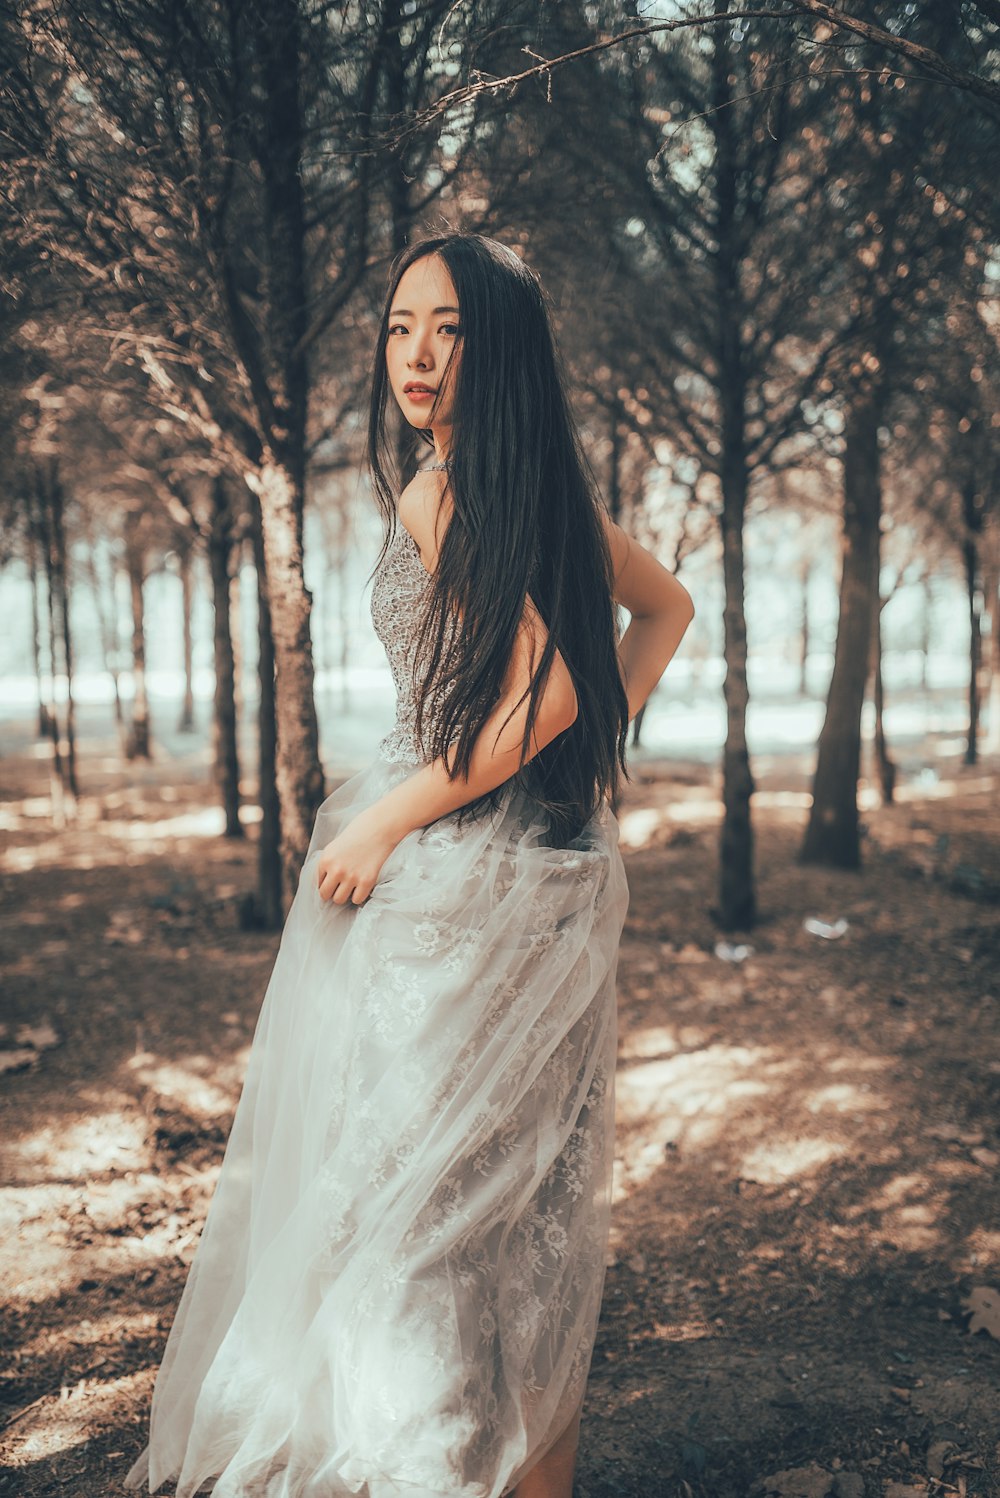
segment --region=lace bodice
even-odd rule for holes
[[[425,761],[428,757],[416,737],[416,693],[420,685],[420,675],[414,671],[414,648],[430,577],[422,561],[418,545],[402,523],[397,521],[396,530],[373,581],[371,597],[371,617],[376,632],[386,652],[397,693],[396,720],[393,729],[378,743],[378,753],[388,761]],[[425,713],[424,732],[427,738],[435,724],[432,710]]]

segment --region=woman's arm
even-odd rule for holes
[[[615,569],[614,597],[631,613],[631,619],[619,643],[618,652],[631,720],[649,697],[676,651],[695,613],[693,601],[684,586],[643,547],[607,516],[602,515]]]
[[[439,757],[414,772],[353,819],[324,850],[316,866],[320,895],[339,904],[364,902],[377,882],[383,862],[404,836],[498,787],[518,771],[530,700],[526,693],[547,639],[547,629],[530,595],[518,629],[501,697],[484,724],[473,745],[468,775],[449,778],[445,760]],[[425,567],[432,573],[437,563],[442,480],[436,471],[418,475],[399,498],[398,515],[418,544]],[[542,693],[525,760],[530,760],[575,720],[578,705],[570,673],[560,652],[556,652]]]

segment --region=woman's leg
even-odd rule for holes
[[[510,1498],[572,1498],[573,1479],[582,1408],[581,1406],[566,1429],[544,1456],[522,1477]]]

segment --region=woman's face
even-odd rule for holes
[[[416,428],[431,428],[439,442],[451,433],[454,381],[460,353],[457,293],[445,262],[436,254],[429,254],[412,263],[401,277],[390,307],[386,347],[387,372],[392,391],[407,421]]]

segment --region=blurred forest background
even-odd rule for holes
[[[7,1172],[9,1492],[110,1494],[138,1446],[155,1368],[211,1192],[267,974],[319,803],[392,724],[392,687],[365,601],[382,534],[363,470],[371,350],[389,262],[413,238],[447,229],[480,230],[513,245],[540,274],[551,300],[584,442],[611,514],[682,577],[699,611],[678,655],[633,729],[632,780],[618,808],[633,897],[622,957],[621,1145],[616,1235],[577,1487],[583,1495],[851,1497],[1000,1492],[997,987],[1000,488],[1000,6],[993,0],[703,3],[519,0],[0,0],[0,157],[4,190],[0,317],[0,877]],[[398,432],[401,481],[419,460],[411,434]]]

